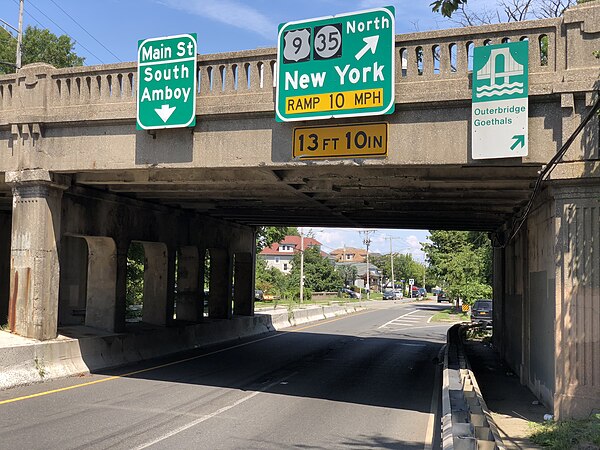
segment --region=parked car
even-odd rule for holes
[[[264,301],[264,294],[262,290],[256,289],[255,292],[255,301]]]
[[[350,298],[360,299],[361,298],[361,294],[350,289],[346,288],[342,288],[339,292],[343,295],[341,296],[346,296]]]
[[[394,290],[390,289],[385,289],[383,292],[383,300],[392,300],[396,299],[396,293]]]
[[[394,291],[395,299],[403,299],[404,296],[402,290],[400,289],[395,289]]]
[[[493,312],[492,299],[480,299],[476,300],[471,309],[471,322],[491,324],[492,320]]]
[[[421,288],[416,286],[412,286],[412,298],[416,298],[428,296],[425,288]]]
[[[450,301],[445,291],[440,291],[437,295],[437,302],[440,303],[443,301],[448,302]]]

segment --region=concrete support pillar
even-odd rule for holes
[[[144,286],[143,299],[142,321],[147,323],[164,326],[167,325],[168,307],[168,254],[166,245],[162,243],[152,242],[143,242],[145,257]]]
[[[59,294],[59,317],[58,321],[60,326],[83,325],[85,322],[86,298],[87,283],[88,247],[85,240],[78,237],[68,236],[63,236],[60,250],[61,262]]]
[[[117,250],[114,240],[108,237],[95,237],[85,236],[88,247],[87,282],[86,305],[85,325],[115,332],[116,314],[116,292],[117,270]]]
[[[209,318],[228,319],[232,317],[232,271],[229,254],[226,249],[210,248],[210,283],[208,304],[209,314]]]
[[[554,193],[556,204],[556,283],[555,378],[554,413],[560,419],[570,417],[587,417],[600,403],[600,182],[594,185],[554,188]]]
[[[191,246],[185,246],[180,249],[177,268],[177,285],[176,308],[176,314],[177,320],[182,320],[194,322],[198,322],[202,320],[203,316],[203,301],[199,294],[200,288],[200,262],[198,248]]]
[[[59,254],[61,231],[61,204],[64,184],[57,184],[49,172],[38,170],[6,173],[6,181],[13,186],[13,202],[11,256],[12,260],[9,313],[9,324],[11,331],[23,336],[41,340],[54,339],[57,335],[59,279]]]
[[[123,239],[117,242],[116,251],[116,281],[115,304],[114,329],[115,332],[124,332],[126,328],[126,306],[127,284],[127,257],[129,246],[129,242]]]
[[[493,249],[493,324],[493,335],[492,337],[495,348],[502,354],[504,354],[504,337],[506,327],[505,320],[505,305],[506,301],[505,294],[505,252],[503,248],[498,247]]]
[[[6,324],[8,319],[8,310],[10,286],[10,263],[11,241],[11,232],[12,218],[9,212],[0,212],[0,325]]]
[[[254,315],[254,259],[252,253],[241,252],[235,254],[235,266],[234,295],[234,314],[250,316]]]

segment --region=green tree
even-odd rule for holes
[[[343,279],[340,273],[336,271],[334,265],[328,258],[321,255],[319,248],[309,248],[304,251],[304,264],[305,288],[311,291],[335,291],[343,285]],[[300,253],[296,253],[292,259],[291,282],[293,286],[299,286],[300,276]]]
[[[429,242],[422,244],[429,264],[429,271],[437,283],[441,285],[453,299],[461,298],[466,304],[471,304],[478,298],[490,298],[492,293],[491,282],[491,246],[486,234],[473,232],[430,230]]]
[[[23,33],[22,54],[22,64],[24,65],[36,62],[44,62],[52,65],[58,68],[80,66],[84,64],[84,58],[77,55],[74,51],[75,42],[70,37],[66,35],[57,36],[47,29],[28,26]],[[16,47],[17,43],[16,38],[5,30],[0,28],[0,61],[11,64],[12,65],[0,64],[0,73],[11,73],[15,71],[14,65],[16,61]]]
[[[335,268],[340,275],[340,276],[343,281],[344,286],[350,286],[354,285],[357,275],[357,267],[349,265],[340,265]]]
[[[289,276],[274,268],[268,268],[265,258],[258,257],[256,262],[255,283],[257,289],[259,289],[268,294],[277,295],[284,298],[288,289],[289,282],[288,280]]]
[[[136,242],[132,242],[128,250],[127,259],[126,301],[127,306],[136,305],[141,305],[143,301],[144,263],[145,255],[143,244]]]
[[[395,282],[400,282],[400,280],[407,280],[413,277],[419,285],[425,274],[426,268],[424,265],[415,260],[411,254],[403,254],[399,253],[394,255],[393,259],[394,269],[394,278]],[[391,262],[389,254],[385,255],[377,256],[371,259],[372,263],[378,267],[382,271],[384,278],[391,281]]]

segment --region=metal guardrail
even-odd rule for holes
[[[444,355],[444,360],[442,394],[442,444],[443,450],[468,450],[483,449],[488,450],[505,448],[497,428],[482,395],[475,377],[471,369],[463,349],[463,342],[465,331],[473,326],[458,323],[449,329],[447,336],[447,342]]]

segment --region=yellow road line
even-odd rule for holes
[[[269,339],[284,336],[285,334],[297,332],[350,317],[367,313],[373,310],[371,310],[339,317],[333,319],[320,321],[304,327],[287,331],[283,331],[278,334],[276,334],[251,341],[239,344],[207,353],[163,364],[118,375],[108,377],[92,381],[65,387],[14,398],[0,401],[0,405],[21,401],[75,389],[89,386],[117,379],[130,377],[142,373],[163,368],[182,363],[224,352],[230,350],[242,347]]]

